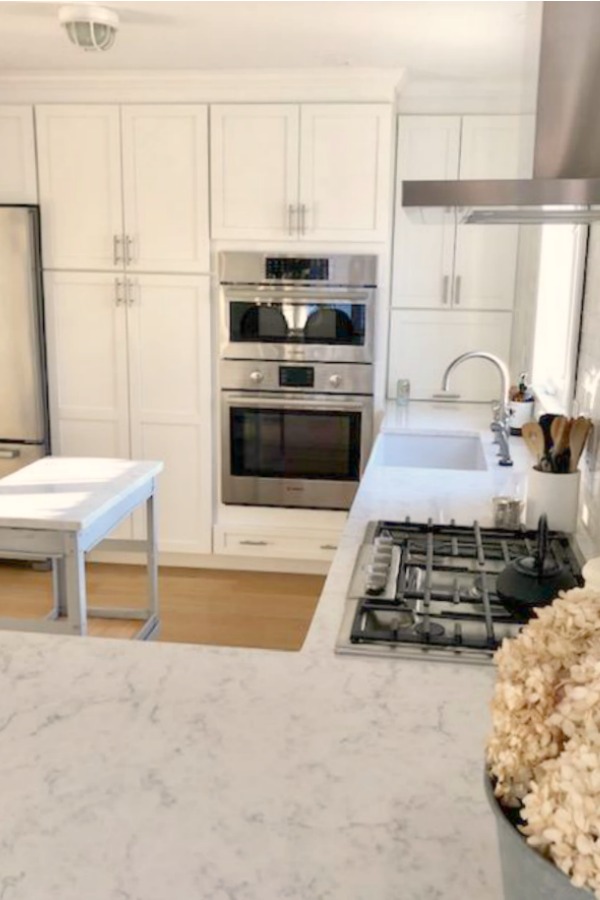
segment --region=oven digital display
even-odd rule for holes
[[[314,387],[314,367],[279,366],[279,386],[284,387],[295,387],[310,388]]]
[[[329,280],[329,258],[307,258],[267,257],[265,261],[265,280],[324,281]]]

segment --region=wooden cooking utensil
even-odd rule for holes
[[[552,471],[559,473],[568,473],[570,470],[570,449],[569,438],[573,421],[562,416],[559,416],[552,421],[550,429],[552,441],[551,455]]]
[[[583,451],[584,446],[592,427],[591,421],[584,417],[580,417],[574,421],[570,431],[569,440],[569,445],[571,457],[570,466],[570,471],[574,473],[577,469],[579,460]]]
[[[529,422],[522,425],[522,436],[528,448],[536,460],[539,465],[545,454],[545,443],[544,434],[540,425],[534,422]]]

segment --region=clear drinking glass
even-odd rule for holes
[[[398,406],[404,406],[408,405],[410,397],[410,379],[398,379],[396,387],[396,402]]]

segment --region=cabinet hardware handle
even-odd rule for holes
[[[139,305],[139,286],[137,280],[126,278],[126,299],[127,305],[132,306],[136,301]],[[136,299],[136,293],[138,294]]]
[[[16,449],[8,450],[3,448],[0,452],[0,459],[13,459],[17,458],[21,455],[21,451]]]
[[[297,213],[299,208],[292,204],[288,204],[288,234],[293,237],[294,231],[294,217]]]
[[[125,235],[124,241],[125,243],[125,248],[126,264],[132,263],[134,259],[134,238],[129,235]]]
[[[122,291],[124,284],[123,280],[116,278],[115,281],[115,302],[116,306],[124,305],[125,300]]]
[[[455,279],[454,304],[458,306],[461,301],[461,285],[462,279],[459,274]]]
[[[115,266],[122,262],[122,253],[119,252],[119,245],[122,244],[122,236],[118,235],[113,235],[113,263]]]
[[[258,546],[267,546],[269,542],[260,540],[261,541],[247,540],[241,540],[239,545]]]
[[[448,298],[449,282],[450,280],[448,275],[444,275],[442,281],[442,301],[443,305],[448,303]]]
[[[302,236],[306,233],[306,205],[301,203],[300,208],[300,216],[299,232]]]
[[[329,544],[325,544],[320,546],[321,551],[322,550],[337,550],[337,546],[335,545]]]

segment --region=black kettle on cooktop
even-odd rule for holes
[[[522,621],[526,621],[531,618],[535,607],[549,605],[561,591],[576,587],[578,583],[574,575],[549,555],[548,524],[545,513],[538,521],[537,544],[534,555],[515,559],[504,568],[497,578],[496,589],[499,600],[508,610]]]

